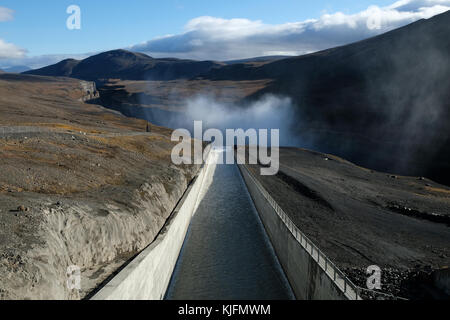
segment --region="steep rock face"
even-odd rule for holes
[[[96,99],[100,97],[99,93],[97,90],[95,82],[81,81],[80,84],[84,93],[84,96],[80,99],[84,102],[91,100]]]
[[[156,236],[187,187],[188,181],[181,170],[173,178],[174,188],[168,192],[164,186],[165,182],[157,182],[165,179],[157,177],[152,181],[131,192],[132,197],[126,207],[118,205],[112,201],[104,203],[89,202],[82,199],[71,201],[67,204],[56,205],[49,199],[41,199],[41,209],[33,214],[41,220],[36,229],[38,240],[27,250],[17,250],[11,251],[0,259],[0,268],[2,276],[2,282],[0,286],[1,298],[8,299],[81,299],[103,281],[116,268],[150,244]],[[71,265],[81,269],[81,291],[69,289],[67,285],[68,269]]]

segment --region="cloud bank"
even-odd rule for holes
[[[185,100],[183,107],[183,113],[177,112],[164,112],[160,114],[152,113],[146,113],[146,119],[159,125],[172,128],[185,128],[193,133],[193,127],[194,121],[202,121],[204,130],[213,128],[221,131],[225,135],[226,129],[241,129],[245,130],[252,129],[280,129],[280,143],[285,146],[298,145],[299,141],[298,135],[292,133],[290,128],[296,125],[295,111],[290,98],[281,96],[271,95],[266,95],[257,100],[247,105],[243,104],[227,103],[220,102],[216,96],[208,94],[200,94]]]
[[[143,52],[155,57],[170,57],[187,58],[201,60],[215,60],[222,61],[272,55],[300,55],[346,44],[378,35],[421,19],[426,19],[450,9],[450,0],[400,0],[387,7],[371,6],[365,10],[354,14],[346,14],[339,12],[324,14],[320,18],[274,25],[265,23],[259,20],[239,19],[224,19],[216,17],[203,16],[190,20],[185,26],[183,33],[163,36],[125,49],[134,51]],[[0,68],[18,65],[26,65],[32,68],[37,68],[56,63],[67,58],[81,59],[86,57],[90,54],[81,54],[63,55],[53,54],[31,57],[26,55],[26,50],[0,39]],[[13,11],[6,8],[0,7],[0,22],[13,19]]]
[[[20,58],[25,56],[26,52],[27,51],[11,43],[8,43],[2,39],[0,39],[0,59],[15,58]],[[13,20],[13,10],[7,8],[1,7],[0,8],[0,22],[3,22]]]
[[[1,39],[0,40],[0,59],[13,58],[20,58],[25,56],[26,51],[23,49],[11,43],[8,43]]]
[[[147,53],[156,57],[165,56],[170,56],[203,60],[228,60],[270,55],[300,55],[354,42],[386,32],[421,19],[426,19],[450,9],[450,0],[402,0],[386,7],[371,6],[365,10],[355,14],[345,14],[341,12],[323,15],[318,19],[287,23],[276,25],[266,24],[259,20],[255,21],[246,19],[227,19],[205,16],[196,18],[188,22],[182,34],[164,36],[129,48],[132,50]]]

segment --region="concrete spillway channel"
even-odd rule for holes
[[[164,227],[152,243],[93,296],[93,300],[117,300],[202,299],[232,300],[303,299],[359,299],[358,290],[345,276],[295,225],[244,166],[216,164],[224,152],[214,149],[209,152],[208,160],[182,198]]]
[[[218,165],[217,160],[224,155],[221,150],[211,150],[206,164],[177,207],[173,215],[156,240],[94,296],[93,300],[163,299],[295,299],[294,295],[266,235],[248,191],[236,165]]]
[[[286,278],[264,229],[249,193],[236,165],[217,165],[212,176],[212,180],[205,182],[208,186],[197,209],[193,218],[166,295],[166,299],[215,299],[238,300],[293,299],[294,295]]]

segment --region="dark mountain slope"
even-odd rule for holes
[[[81,61],[71,60],[65,60],[57,64],[40,69],[26,72],[28,74],[39,75],[66,76],[86,80],[112,79],[133,80],[164,80],[185,79],[194,77],[200,74],[208,72],[211,68],[221,66],[221,63],[210,61],[202,61],[184,60],[168,58],[162,59],[155,59],[144,54],[140,53],[136,53],[124,50],[115,50],[95,55]]]
[[[283,56],[280,55],[276,56],[265,56],[250,58],[247,59],[231,60],[223,62],[227,65],[230,65],[244,63],[264,63],[271,62],[288,58],[291,56]]]
[[[338,155],[368,167],[402,174],[425,175],[442,182],[450,183],[450,75],[450,11],[426,20],[422,20],[379,36],[353,44],[303,56],[281,60],[255,67],[243,63],[212,70],[205,78],[214,80],[275,79],[271,85],[257,93],[253,98],[269,93],[289,95],[297,106],[298,122],[294,130],[299,139],[299,145]]]
[[[27,74],[45,76],[62,76],[67,77],[71,76],[72,73],[75,66],[76,67],[80,62],[80,60],[70,59],[66,59],[56,64],[41,68],[42,69],[30,70],[22,73]]]

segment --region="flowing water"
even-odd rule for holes
[[[166,294],[166,299],[185,299],[189,300],[204,299],[231,300],[261,300],[294,299],[292,291],[272,248],[243,180],[236,165],[217,165],[210,185],[203,197],[193,218]]]

